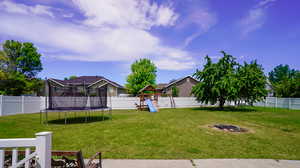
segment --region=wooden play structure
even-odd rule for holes
[[[138,105],[137,103],[136,105],[139,110],[148,110],[149,108],[147,104],[146,105],[146,100],[150,100],[153,104],[153,106],[156,108],[157,112],[159,108],[158,105],[158,97],[160,96],[160,92],[153,86],[151,85],[147,85],[139,91],[139,97],[140,101]]]

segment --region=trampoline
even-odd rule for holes
[[[75,118],[77,112],[85,112],[85,122],[88,122],[91,112],[98,112],[102,113],[102,117],[104,118],[104,112],[108,112],[110,120],[112,118],[111,101],[110,96],[107,91],[108,85],[107,83],[96,85],[91,85],[91,81],[85,79],[77,80],[65,80],[50,79],[46,80],[45,89],[46,96],[45,103],[46,108],[40,112],[40,117],[41,123],[48,123],[48,112],[58,112],[58,118],[61,119],[61,113],[64,113],[64,123],[67,124],[68,120],[68,113],[73,111]],[[110,104],[110,108],[108,105],[108,100]]]

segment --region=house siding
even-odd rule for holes
[[[107,95],[110,96],[118,96],[119,92],[118,94],[118,88],[110,84],[105,81],[101,81],[89,87],[93,88],[97,88],[102,86],[106,84],[107,84]]]
[[[173,84],[173,85],[168,87],[168,88],[165,89],[165,93],[170,94],[172,94],[172,87],[175,86],[179,89],[179,93],[178,96],[181,97],[191,97],[192,95],[191,93],[192,87],[196,85],[197,83],[196,81],[190,78],[187,78],[183,80]]]

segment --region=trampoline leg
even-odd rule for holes
[[[110,120],[112,120],[112,108],[110,106],[109,112],[110,116]]]
[[[46,110],[46,125],[48,125],[48,112]]]
[[[40,110],[40,124],[42,124],[42,110]]]
[[[85,122],[87,122],[87,111],[85,111]]]
[[[60,112],[58,112],[58,117],[60,120]]]
[[[104,121],[104,110],[100,110],[102,111],[102,121]]]
[[[65,126],[67,122],[66,113],[67,113],[66,111],[64,117],[65,115]]]

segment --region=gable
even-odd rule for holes
[[[190,76],[188,76],[183,78],[182,78],[173,82],[172,82],[165,87],[164,89],[168,89],[174,86],[178,86],[183,84],[187,82],[191,83],[191,84],[195,85],[199,82],[197,80]]]

